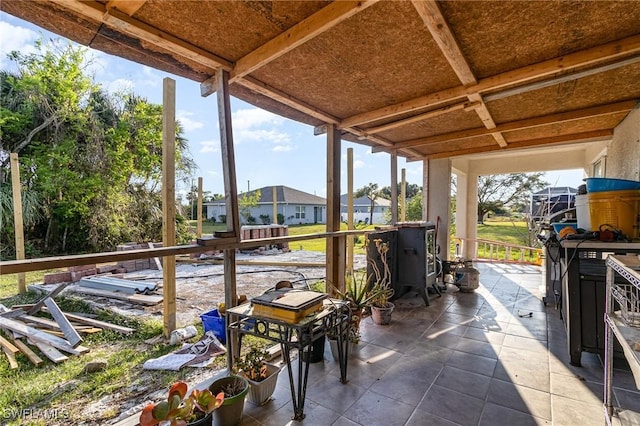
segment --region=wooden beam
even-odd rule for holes
[[[118,325],[107,322],[86,317],[76,314],[66,312],[62,312],[68,320],[78,323],[89,325],[100,328],[112,330],[126,335],[135,332],[136,330],[131,328]],[[48,309],[44,311],[48,312]]]
[[[10,368],[13,369],[17,369],[20,367],[19,366],[15,358],[15,354],[4,347],[2,348],[8,360]]]
[[[264,65],[274,60],[340,23],[376,3],[379,0],[362,0],[360,1],[336,1],[331,3],[312,15],[306,18],[287,30],[238,60],[231,72],[230,78],[232,82],[239,78],[249,74]]]
[[[341,155],[341,134],[339,129],[334,125],[330,124],[328,128],[326,145],[327,149],[326,166],[327,193],[326,224],[326,229],[330,232],[340,230],[340,185],[341,179],[340,175]],[[332,237],[327,238],[326,253],[326,274],[327,290],[332,295],[335,288],[342,290],[344,289],[344,280],[341,280],[339,250],[338,238]]]
[[[484,102],[489,102],[533,91],[590,76],[609,71],[640,62],[640,55],[608,64],[588,69],[584,71],[578,72],[524,85],[518,86],[512,89],[504,90],[483,96]]]
[[[62,350],[69,353],[76,355],[80,354],[80,352],[71,346],[66,340],[28,326],[18,321],[1,317],[0,318],[0,327],[16,332],[34,341],[38,341]]]
[[[336,124],[340,122],[340,119],[326,112],[320,110],[311,105],[304,102],[280,90],[274,88],[252,77],[248,76],[235,82],[255,92],[277,101],[283,104],[320,120],[326,123],[331,123]]]
[[[76,0],[49,0],[60,7],[71,11],[95,21],[103,23],[128,35],[145,41],[160,48],[167,50],[183,57],[214,69],[220,68],[230,70],[233,66],[232,62],[207,51],[131,17],[116,9],[107,9],[105,5],[95,1],[87,2]]]
[[[397,169],[398,163],[397,152],[390,152],[390,179],[391,201],[391,220],[392,224],[397,223],[398,221],[398,190],[397,192],[398,184],[398,176]]]
[[[362,130],[363,135],[367,136],[396,128],[435,117],[452,112],[462,110],[468,111],[473,110],[481,106],[478,102],[465,102],[467,101],[454,104],[433,110],[428,111],[424,113],[403,119],[394,121],[386,124]]]
[[[55,348],[51,346],[41,342],[33,341],[33,343],[42,353],[44,355],[48,358],[55,363],[60,363],[65,361],[69,358],[63,354]]]
[[[428,94],[415,98],[362,113],[344,119],[339,123],[340,127],[352,127],[406,113],[433,107],[465,98],[468,94],[477,93],[490,93],[522,85],[532,81],[545,78],[551,80],[558,78],[559,73],[569,73],[575,70],[624,60],[631,56],[640,53],[640,34],[577,52],[510,71],[480,80],[477,84],[466,87],[463,85]]]
[[[174,246],[176,241],[175,170],[175,130],[175,99],[176,93],[175,80],[168,78],[163,78],[163,133],[162,163],[163,237],[163,246],[167,247]],[[163,260],[163,302],[164,336],[168,339],[172,331],[176,329],[176,285],[175,256],[165,256]]]
[[[254,247],[258,244],[263,245],[287,243],[328,237],[331,233],[321,233],[267,238],[256,240],[237,241],[236,237],[222,238],[210,238],[211,243],[168,247],[162,247],[151,250],[144,249],[88,254],[61,256],[55,257],[8,261],[0,262],[0,275],[4,275],[22,272],[38,271],[48,269],[54,269],[62,267],[101,263],[107,263],[130,260],[147,259],[157,256],[175,256],[184,254],[199,253],[216,249],[221,250],[234,249],[245,249]],[[353,231],[352,235],[362,235],[363,231]],[[338,233],[348,233],[346,230]]]
[[[615,114],[628,111],[636,107],[637,101],[633,100],[604,105],[543,116],[526,119],[502,124],[493,129],[479,128],[460,131],[445,134],[399,142],[394,145],[395,149],[403,148],[423,146],[437,143],[470,138],[487,135],[498,132],[507,132],[561,123],[600,116]],[[383,148],[374,148],[373,152],[383,151]]]
[[[476,84],[476,79],[461,51],[457,41],[438,5],[435,0],[412,0],[413,5],[423,20],[435,41],[456,74],[464,86]]]
[[[353,155],[353,148],[347,148],[347,229],[350,230],[354,229],[354,187],[353,170],[354,166]],[[354,242],[353,238],[347,238],[347,244],[346,248],[347,252],[346,267],[346,271],[353,271],[354,261],[354,255],[353,250],[354,246]]]
[[[400,221],[402,222],[406,221],[406,169],[402,167],[401,172],[401,184],[400,207],[401,207],[400,214]]]
[[[74,348],[80,345],[83,340],[74,328],[69,321],[64,315],[58,306],[52,298],[47,298],[44,302],[50,314],[59,326],[61,331],[64,333],[65,338]]]
[[[55,288],[47,294],[45,295],[32,306],[27,312],[28,315],[32,315],[38,312],[42,307],[47,299],[54,297],[65,289],[64,288],[70,284],[69,282],[65,282],[60,284]]]
[[[2,336],[0,334],[0,347],[14,354],[15,354],[21,351],[13,344]]]
[[[511,149],[537,147],[547,145],[561,144],[565,145],[568,144],[592,142],[607,140],[613,136],[613,130],[609,129],[585,132],[535,139],[510,142],[508,147]],[[502,148],[495,146],[485,146],[483,147],[478,147],[452,151],[440,152],[432,154],[427,154],[424,158],[432,159],[447,158],[464,155],[496,151]]]
[[[477,80],[463,54],[454,35],[435,0],[413,0],[413,5],[419,13],[440,49],[458,77],[464,86],[468,86],[477,84]],[[469,101],[479,103],[479,107],[474,110],[484,125],[488,129],[494,129],[496,125],[487,107],[479,93],[472,93],[468,95]],[[507,144],[501,132],[492,133],[499,146],[506,148]]]
[[[106,5],[107,10],[112,10],[110,9],[115,8],[125,13],[130,16],[132,16],[145,4],[147,0],[109,0]]]
[[[196,237],[201,239],[203,230],[203,216],[202,212],[203,208],[203,178],[198,176],[197,209],[197,216],[196,214],[197,222]]]
[[[21,260],[25,259],[24,237],[23,222],[22,194],[20,176],[18,153],[10,153],[10,164],[12,188],[12,195],[14,218],[14,229],[15,243],[16,259]],[[26,293],[26,278],[24,273],[18,273],[18,291],[22,294]]]
[[[43,360],[26,344],[19,339],[15,339],[13,342],[16,347],[35,365],[38,366],[42,364]]]
[[[225,200],[227,220],[227,231],[232,232],[236,239],[240,240],[240,229],[237,182],[236,175],[234,144],[232,124],[232,113],[230,105],[229,80],[229,72],[219,69],[217,80],[217,100],[223,174],[223,179],[225,194]],[[227,307],[237,306],[236,249],[230,249],[223,252],[224,256],[224,287],[225,303]],[[228,335],[229,353],[239,353],[239,346],[237,338],[237,332],[231,331]],[[231,357],[227,355],[227,367],[230,372],[233,365]]]

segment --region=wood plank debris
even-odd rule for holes
[[[87,347],[81,345],[83,340],[80,334],[96,333],[106,329],[112,330],[124,334],[134,333],[134,329],[81,315],[63,312],[51,296],[59,293],[67,284],[65,282],[40,299],[36,304],[16,305],[11,308],[0,305],[0,329],[14,340],[10,341],[0,334],[0,347],[7,357],[11,368],[18,368],[16,353],[22,353],[35,365],[43,365],[43,359],[24,342],[19,339],[25,338],[26,342],[35,347],[46,357],[56,363],[64,362],[70,355],[80,355],[89,351]],[[128,296],[137,297],[159,297],[138,294]],[[40,315],[35,317],[38,312],[50,315],[51,318]]]
[[[78,346],[83,340],[64,315],[58,306],[53,299],[49,298],[44,301],[44,302],[49,312],[54,319],[59,325],[66,339],[74,348]]]
[[[116,291],[110,291],[78,286],[73,288],[73,291],[84,294],[109,298],[119,300],[121,300],[137,304],[152,306],[162,302],[164,297],[161,295],[139,294],[129,294]]]
[[[44,361],[26,344],[19,339],[15,339],[13,342],[16,347],[35,365],[37,366],[41,365]]]
[[[65,361],[69,358],[63,354],[55,348],[51,346],[41,342],[33,341],[28,341],[31,342],[48,358],[55,363],[60,363]]]

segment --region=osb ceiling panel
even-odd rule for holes
[[[537,116],[607,104],[623,100],[630,100],[640,98],[640,62],[625,67],[567,82],[486,103],[496,123],[502,123]]]
[[[253,73],[254,77],[337,116],[346,117],[460,84],[456,76],[426,29],[423,22],[411,4],[407,2],[381,2],[370,7],[289,53]]]
[[[150,0],[133,16],[157,28],[231,61],[236,61],[242,57],[330,3],[318,1],[285,2],[231,1],[176,1]]]
[[[547,137],[571,134],[596,130],[607,129],[613,129],[629,113],[625,112],[605,116],[595,117],[587,119],[575,120],[562,123],[509,132],[504,132],[503,135],[508,142],[512,142],[524,140],[539,139]]]
[[[0,1],[0,9],[15,16],[28,21],[47,30],[84,45],[88,45],[93,38],[100,24],[94,21],[85,19],[76,15],[70,13],[50,3],[34,1],[19,1],[21,2]]]
[[[461,110],[431,118],[376,134],[391,141],[397,142],[429,136],[448,133],[459,130],[463,130],[483,127],[482,122],[474,111],[467,111]]]
[[[444,1],[439,4],[460,45],[464,55],[479,79],[609,42],[637,34],[640,20],[640,6],[634,1],[508,1]]]
[[[420,147],[414,149],[423,155],[430,155],[438,153],[471,149],[481,147],[489,147],[498,146],[496,140],[491,136],[482,136],[471,139],[435,143]]]

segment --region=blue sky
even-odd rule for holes
[[[236,163],[237,184],[240,191],[274,185],[284,185],[321,196],[326,196],[326,136],[313,136],[313,127],[283,118],[232,97],[231,101]],[[184,135],[189,142],[190,151],[199,168],[193,178],[202,177],[204,190],[213,193],[224,193],[222,178],[216,96],[201,97],[199,83],[94,50],[89,50],[95,59],[92,68],[94,80],[111,92],[127,89],[153,103],[162,103],[162,81],[166,76],[176,80],[176,115],[184,129]],[[381,187],[390,185],[390,155],[383,153],[372,154],[368,147],[343,141],[341,193],[346,193],[346,148],[354,148],[354,190],[371,182],[376,183]],[[47,39],[59,36],[0,11],[0,66],[4,69],[10,69],[11,65],[5,56],[9,51],[16,50],[26,53],[33,50],[33,43],[40,37]],[[546,180],[554,186],[576,186],[581,183],[582,171],[547,172]],[[398,180],[402,169],[406,169],[407,182],[421,185],[422,162],[407,162],[402,158],[398,158]],[[186,187],[177,188],[184,191]]]

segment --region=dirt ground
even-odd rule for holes
[[[237,254],[237,292],[250,298],[261,294],[266,290],[274,287],[277,282],[283,280],[291,281],[295,287],[303,287],[325,277],[325,254],[316,252],[294,251],[286,253],[275,251],[261,255]],[[200,315],[215,308],[219,302],[224,302],[224,277],[223,266],[218,259],[202,259],[195,262],[176,262],[177,322],[179,327],[201,322]],[[164,396],[164,390],[158,390],[154,393],[145,383],[151,383],[145,376],[154,372],[144,370],[126,397],[115,392],[108,395],[98,401],[86,401],[80,404],[84,405],[82,417],[86,419],[117,416],[103,424],[112,424],[139,412],[148,401]],[[123,315],[162,318],[163,303],[152,306],[144,306],[107,298],[83,295],[73,292],[75,286],[71,285],[64,291],[81,297],[95,307],[109,309]],[[123,278],[157,284],[158,288],[157,293],[162,294],[162,272],[157,270],[144,270],[126,274]],[[188,383],[197,384],[211,377],[214,372],[209,368],[188,368]],[[354,261],[354,269],[364,268],[366,264],[365,255],[356,255]],[[260,265],[245,265],[244,262],[260,262]],[[91,425],[95,423],[88,422],[80,424]],[[319,266],[308,266],[315,263]]]

